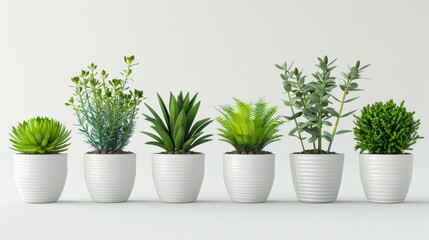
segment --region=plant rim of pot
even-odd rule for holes
[[[343,113],[344,104],[355,100],[359,97],[348,98],[350,92],[360,91],[356,80],[362,79],[361,74],[369,65],[362,66],[358,59],[354,65],[350,67],[348,72],[342,72],[340,78],[332,77],[332,72],[336,67],[334,64],[337,59],[330,61],[327,56],[318,58],[318,70],[312,74],[314,80],[307,83],[305,81],[306,77],[302,70],[293,67],[293,63],[289,65],[286,61],[281,65],[274,65],[283,72],[280,75],[283,81],[283,86],[288,98],[284,102],[287,107],[290,107],[291,115],[284,117],[289,121],[293,122],[295,126],[289,133],[289,135],[298,138],[300,142],[302,153],[315,154],[313,155],[331,153],[331,147],[336,135],[344,134],[352,131],[350,130],[338,130],[339,121],[343,118],[352,115],[356,110],[345,113]],[[342,96],[336,97],[331,92],[338,87],[343,91]],[[339,102],[338,111],[331,106],[333,101]],[[305,139],[312,145],[308,149],[304,143]],[[328,145],[324,151],[323,144],[324,140],[328,142]],[[343,81],[337,86],[336,79]],[[323,130],[332,126],[332,131]],[[336,118],[332,124],[331,118]]]
[[[371,154],[373,153],[359,153],[359,155],[364,155],[379,156],[383,157],[394,156],[414,156],[414,154],[413,153],[409,153],[395,154],[381,154],[377,153]]]
[[[215,109],[222,115],[216,118],[217,122],[220,124],[221,128],[218,128],[220,140],[226,142],[235,148],[235,150],[225,153],[225,155],[248,155],[252,156],[274,154],[263,149],[269,144],[280,140],[283,135],[279,135],[280,127],[284,122],[279,115],[276,115],[278,108],[277,106],[271,106],[262,98],[258,99],[258,101],[254,103],[252,102],[246,103],[237,98],[234,98],[235,104],[233,105],[222,105]]]
[[[204,134],[204,130],[213,120],[209,118],[206,118],[196,121],[196,116],[198,113],[201,102],[197,100],[198,93],[191,96],[189,92],[185,94],[181,91],[175,96],[170,92],[168,108],[161,96],[157,93],[158,102],[162,113],[162,115],[158,114],[152,107],[145,103],[145,105],[151,114],[152,115],[144,114],[145,120],[152,124],[151,128],[156,132],[154,133],[143,131],[141,132],[154,140],[145,143],[159,147],[165,150],[165,151],[158,154],[173,155],[187,155],[202,154],[202,153],[190,151],[195,147],[210,141],[212,134]]]

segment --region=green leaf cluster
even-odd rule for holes
[[[80,132],[84,134],[86,140],[91,146],[97,150],[115,151],[122,150],[129,142],[135,127],[139,105],[144,98],[143,91],[135,89],[131,90],[128,85],[132,72],[132,68],[138,64],[134,62],[135,56],[124,57],[127,68],[121,72],[122,78],[117,78],[109,79],[109,74],[104,70],[97,72],[97,65],[93,64],[88,65],[88,70],[82,70],[78,76],[71,78],[73,84],[74,94],[66,104],[72,107],[77,117],[80,128]]]
[[[224,105],[219,107],[218,110],[222,115],[216,119],[220,124],[222,128],[218,129],[220,133],[221,140],[231,144],[237,151],[248,153],[261,151],[269,144],[276,141],[279,141],[281,137],[279,134],[279,128],[284,122],[281,117],[276,115],[278,108],[276,107],[269,106],[267,102],[260,98],[256,103],[247,103],[235,98],[235,105]]]
[[[364,107],[361,111],[361,116],[355,116],[354,126],[354,132],[356,143],[355,150],[360,149],[361,153],[365,151],[371,154],[402,154],[408,150],[412,150],[411,146],[415,144],[418,139],[424,138],[417,133],[420,125],[420,120],[415,120],[414,117],[415,112],[408,112],[404,105],[404,100],[398,106],[392,99],[385,103],[379,102]]]
[[[185,97],[181,91],[176,97],[170,92],[170,96],[168,108],[162,99],[159,94],[157,94],[159,103],[162,113],[163,118],[161,118],[155,110],[147,104],[145,104],[152,116],[144,114],[146,120],[152,124],[151,128],[157,133],[155,134],[148,132],[142,132],[145,134],[154,139],[154,141],[146,142],[148,144],[157,146],[169,152],[180,152],[184,153],[188,152],[195,147],[206,142],[211,141],[211,134],[204,135],[204,128],[208,126],[212,121],[210,118],[206,118],[196,121],[195,120],[197,114],[200,106],[200,101],[196,101],[198,93],[191,97],[187,92]]]
[[[30,154],[54,154],[63,152],[68,149],[70,137],[70,131],[66,129],[65,125],[53,119],[45,117],[35,117],[18,124],[18,126],[12,128],[12,132],[10,134],[10,140],[12,144],[11,149],[21,153]]]
[[[360,61],[358,61],[350,68],[348,72],[342,72],[340,77],[333,76],[333,70],[337,67],[334,65],[336,58],[331,62],[327,56],[321,58],[319,56],[317,65],[318,70],[312,74],[313,80],[306,83],[306,76],[303,71],[293,67],[293,63],[289,65],[286,61],[283,65],[274,65],[283,72],[280,75],[283,82],[283,86],[288,98],[283,103],[291,109],[291,115],[285,118],[294,123],[294,127],[289,133],[290,136],[298,137],[301,145],[302,152],[319,154],[331,152],[331,147],[336,135],[351,132],[350,130],[338,130],[338,126],[340,119],[352,115],[354,111],[343,113],[344,104],[356,100],[358,97],[348,98],[350,92],[359,91],[358,84],[355,80],[361,79],[361,72],[370,65],[361,66]],[[339,87],[342,92],[341,97],[334,97],[334,91]],[[333,101],[340,103],[338,109],[333,107]],[[325,151],[323,147],[323,141],[329,142]],[[305,146],[304,140],[311,144],[309,148]],[[332,127],[331,131],[325,130]],[[340,79],[340,84],[336,83]]]

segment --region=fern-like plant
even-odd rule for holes
[[[422,138],[417,132],[420,125],[420,120],[415,120],[414,117],[415,112],[408,112],[404,105],[404,100],[398,106],[393,100],[389,100],[387,103],[378,102],[364,107],[361,111],[361,116],[355,116],[354,126],[354,132],[356,143],[355,150],[360,149],[361,153],[365,151],[371,154],[403,154],[408,150],[412,150],[411,146],[415,144],[418,139]]]
[[[168,153],[177,153],[181,154],[190,153],[190,150],[199,145],[211,141],[211,134],[204,135],[204,128],[209,125],[212,121],[210,118],[205,118],[194,122],[200,106],[200,101],[197,102],[197,93],[192,98],[187,92],[185,97],[181,91],[176,98],[171,92],[168,108],[158,93],[157,95],[163,118],[160,117],[154,109],[147,104],[145,104],[152,116],[144,114],[146,120],[152,123],[151,128],[157,133],[155,134],[145,131],[141,132],[154,139],[154,141],[150,141],[145,144],[158,146],[163,149]]]
[[[266,153],[262,150],[269,144],[276,141],[279,141],[282,135],[279,135],[279,128],[284,122],[281,117],[276,115],[278,109],[277,107],[269,106],[267,102],[260,98],[256,103],[247,103],[235,98],[235,106],[227,105],[220,106],[218,109],[222,116],[218,117],[217,120],[222,128],[219,128],[221,140],[230,144],[237,150],[231,153],[246,154],[255,154]]]
[[[128,144],[135,127],[139,105],[144,98],[143,91],[135,89],[131,90],[128,85],[132,72],[132,68],[138,64],[134,62],[135,56],[124,57],[127,68],[121,72],[122,79],[108,79],[109,74],[104,69],[99,73],[96,65],[92,63],[88,66],[88,70],[82,70],[80,75],[76,76],[71,79],[73,84],[74,94],[66,104],[67,106],[71,106],[75,112],[80,126],[80,132],[84,134],[86,141],[97,150],[92,153],[121,153],[123,148]]]
[[[18,126],[13,126],[12,131],[10,134],[10,140],[12,144],[11,150],[12,149],[18,152],[28,154],[54,154],[63,152],[68,149],[70,137],[70,131],[66,129],[65,125],[53,119],[45,117],[35,117],[18,124]]]

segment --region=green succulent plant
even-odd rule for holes
[[[159,104],[162,112],[163,118],[158,115],[154,109],[147,104],[145,104],[152,116],[144,114],[146,120],[152,123],[151,128],[157,133],[155,134],[145,131],[141,132],[156,140],[147,142],[146,144],[158,146],[168,152],[186,153],[195,147],[206,142],[211,141],[211,134],[204,135],[203,129],[213,121],[209,118],[205,118],[194,122],[200,106],[200,101],[197,102],[197,93],[191,98],[188,92],[185,97],[181,91],[176,98],[171,92],[168,109],[159,94],[157,94]]]
[[[73,91],[73,95],[65,105],[72,107],[74,111],[80,126],[79,130],[85,137],[87,142],[99,153],[121,152],[123,148],[127,145],[134,131],[140,102],[144,99],[142,90],[135,89],[131,90],[128,85],[131,80],[132,68],[138,64],[134,62],[135,56],[124,57],[127,68],[121,72],[122,79],[109,79],[109,74],[104,70],[98,73],[97,66],[93,63],[88,66],[88,70],[81,70],[80,75],[71,78]]]
[[[336,67],[335,65],[336,59],[330,61],[327,56],[322,58],[318,57],[317,71],[312,74],[313,80],[306,83],[306,76],[303,71],[286,62],[283,65],[274,65],[283,72],[280,75],[287,98],[284,102],[291,110],[291,115],[285,118],[295,125],[288,134],[299,139],[303,153],[314,154],[318,154],[331,153],[331,149],[336,135],[352,132],[351,130],[338,130],[340,119],[344,118],[353,114],[357,110],[354,110],[344,113],[344,105],[357,99],[359,97],[354,97],[350,98],[350,93],[363,90],[358,88],[357,80],[362,79],[361,74],[369,65],[362,66],[359,60],[349,68],[348,72],[342,72],[340,77],[335,77],[332,72]],[[343,93],[338,97],[334,97],[334,90],[339,87]],[[337,109],[332,106],[335,100],[339,105]],[[326,148],[322,145],[325,140],[328,143]],[[311,146],[307,147],[304,140],[307,140]],[[337,80],[341,80],[338,85]]]
[[[230,144],[235,148],[237,152],[245,154],[254,153],[258,153],[264,150],[265,147],[272,142],[279,141],[282,135],[279,134],[279,128],[284,122],[281,117],[276,115],[278,108],[274,106],[269,106],[267,102],[260,98],[256,103],[246,103],[234,97],[235,105],[224,105],[219,107],[218,110],[222,115],[216,119],[222,127],[218,129],[220,133],[221,141],[224,141]]]
[[[361,116],[355,116],[354,126],[354,132],[356,143],[355,150],[360,149],[361,153],[365,151],[371,154],[402,154],[408,150],[412,150],[411,146],[415,144],[417,140],[423,138],[423,137],[417,134],[420,124],[420,120],[415,120],[414,117],[415,112],[408,112],[404,105],[404,100],[398,106],[392,99],[385,103],[379,102],[364,107],[361,111]]]
[[[53,119],[45,117],[35,117],[18,124],[18,126],[13,126],[12,131],[10,134],[10,140],[12,144],[11,149],[21,153],[30,154],[52,154],[64,152],[68,149],[70,137],[70,131],[66,129],[65,125]]]

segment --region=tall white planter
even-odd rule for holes
[[[154,182],[157,192],[160,201],[171,203],[184,203],[196,201],[200,191],[204,176],[204,154],[152,154],[152,173]]]
[[[275,172],[275,154],[251,154],[247,155],[233,154],[224,154],[223,161],[223,171],[225,186],[230,197],[233,202],[246,203],[260,203],[266,201],[270,193],[273,183]]]
[[[28,203],[47,203],[56,202],[59,198],[63,190],[65,184],[67,173],[67,154],[39,154],[35,155],[27,154],[16,154],[13,156],[14,160],[14,176],[17,188],[23,200]]]
[[[326,203],[335,202],[337,198],[341,184],[344,160],[344,154],[290,154],[292,179],[298,200],[302,202],[317,203]]]
[[[110,203],[127,201],[132,191],[134,185],[136,172],[136,154],[85,154],[84,165],[84,171],[87,188],[91,197],[94,202],[103,202]]]
[[[365,154],[360,154],[359,157],[360,175],[363,187],[368,201],[378,203],[399,203],[404,202],[408,192],[412,177],[413,165],[413,155],[409,154],[391,155]]]

